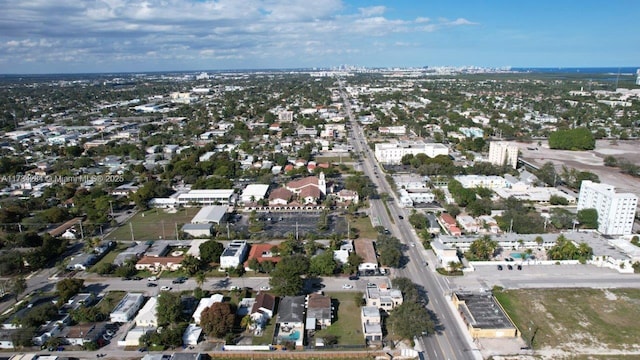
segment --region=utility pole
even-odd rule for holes
[[[132,224],[133,223],[129,222],[130,231],[131,235],[131,240],[134,241],[135,241],[133,229]]]
[[[227,231],[227,239],[230,240],[230,231],[229,224],[228,221],[226,225]]]
[[[163,239],[167,238],[165,236],[165,225],[164,220],[161,221],[162,227],[162,237]]]
[[[514,232],[513,231],[512,228],[513,230],[513,217],[510,222],[509,234],[510,233]]]
[[[113,201],[111,200],[109,200],[110,208],[110,215],[113,220],[113,204],[112,206]]]
[[[81,235],[81,240],[84,240],[84,233],[82,224],[82,220],[81,219],[79,223],[80,227]]]
[[[296,241],[300,240],[299,239],[298,227],[298,223],[296,220]]]
[[[175,224],[176,240],[179,240],[179,235],[178,230],[177,223],[177,222],[173,224]]]

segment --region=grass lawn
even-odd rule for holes
[[[327,156],[323,157],[321,156],[314,159],[317,163],[340,163],[342,160],[343,164],[345,162],[351,162],[352,160],[350,156],[346,155],[345,155],[341,157],[339,156]]]
[[[317,332],[316,337],[322,337],[328,335],[333,335],[337,337],[339,345],[365,345],[364,337],[362,333],[361,324],[360,308],[355,304],[354,297],[356,293],[350,292],[336,292],[334,293],[327,293],[328,296],[338,301],[337,312],[337,320],[329,327],[323,330]]]
[[[355,228],[359,230],[359,237],[369,239],[377,239],[378,233],[372,225],[369,217],[360,218],[356,218],[350,217],[349,222],[352,229]]]
[[[637,323],[640,313],[640,289],[556,289],[550,290],[530,289],[522,290],[508,290],[495,292],[496,297],[522,333],[523,340],[529,342],[535,331],[533,343],[534,349],[550,348],[572,353],[576,355],[583,354],[598,355],[599,351],[605,355],[607,349],[612,350],[638,349],[637,340],[640,336],[640,327]]]
[[[99,265],[103,263],[107,263],[111,264],[115,260],[116,256],[124,250],[129,247],[129,244],[125,243],[118,243],[117,246],[108,253],[94,265],[91,267],[89,271],[95,271],[92,269],[98,268]]]
[[[95,305],[99,308],[99,312],[106,314],[109,314],[114,308],[124,297],[126,293],[123,291],[110,291]]]
[[[255,345],[268,345],[272,343],[276,323],[275,319],[271,319],[268,323],[262,334],[262,336],[258,337],[254,336],[252,340],[252,344]]]
[[[152,209],[138,213],[131,218],[128,222],[123,224],[117,229],[110,233],[108,237],[109,240],[131,240],[131,228],[133,229],[133,233],[135,240],[143,240],[176,239],[176,224],[179,232],[183,224],[189,223],[201,208],[184,208],[178,209],[176,213],[168,213],[161,209]]]

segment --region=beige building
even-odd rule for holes
[[[376,307],[385,311],[390,311],[403,303],[403,297],[401,291],[398,289],[392,289],[388,288],[387,284],[381,284],[380,286],[373,284],[369,284],[366,288],[365,294],[366,306]]]
[[[490,146],[488,160],[492,164],[500,166],[505,165],[505,164],[514,168],[514,170],[517,166],[518,154],[518,149],[517,145],[506,142],[497,142],[491,141]]]
[[[513,338],[518,336],[518,330],[504,310],[492,294],[478,293],[454,292],[452,295],[452,300],[460,315],[467,326],[471,336],[474,338]]]

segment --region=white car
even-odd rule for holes
[[[342,287],[344,289],[352,289],[353,287],[353,285],[349,284],[343,284]]]
[[[159,289],[162,291],[170,291],[172,288],[169,286],[163,286]]]
[[[148,281],[157,281],[157,276],[152,276],[148,278]]]
[[[270,287],[265,285],[266,286],[261,286],[259,289],[262,291],[268,291],[272,289]]]

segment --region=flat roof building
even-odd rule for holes
[[[191,224],[208,224],[212,223],[219,224],[227,217],[228,206],[222,205],[208,205],[210,206],[205,206],[191,219]]]
[[[246,240],[233,240],[226,246],[220,258],[220,269],[234,268],[243,263],[246,257],[248,250],[248,244]]]
[[[488,293],[478,293],[454,292],[452,295],[452,300],[467,326],[470,333],[473,338],[513,338],[518,336],[518,331],[514,324],[492,294]]]
[[[243,203],[257,202],[265,198],[267,192],[269,188],[269,185],[263,184],[248,184],[241,194],[240,201]]]
[[[362,263],[358,267],[358,271],[375,270],[378,268],[378,264],[374,246],[372,239],[354,239],[354,245],[356,254],[362,258]]]
[[[447,156],[449,152],[448,148],[444,145],[439,143],[426,143],[422,141],[403,141],[394,141],[387,143],[379,143],[375,144],[374,154],[378,162],[386,164],[400,164],[402,158],[406,155],[410,154],[415,155],[420,154],[424,154],[431,158],[441,155]]]
[[[110,321],[113,322],[122,322],[122,323],[130,321],[138,311],[144,301],[144,295],[141,293],[127,293],[110,314]]]
[[[234,189],[201,189],[199,190],[191,190],[185,193],[178,195],[177,200],[177,204],[181,206],[190,206],[197,205],[201,206],[206,205],[232,204],[234,200]]]

